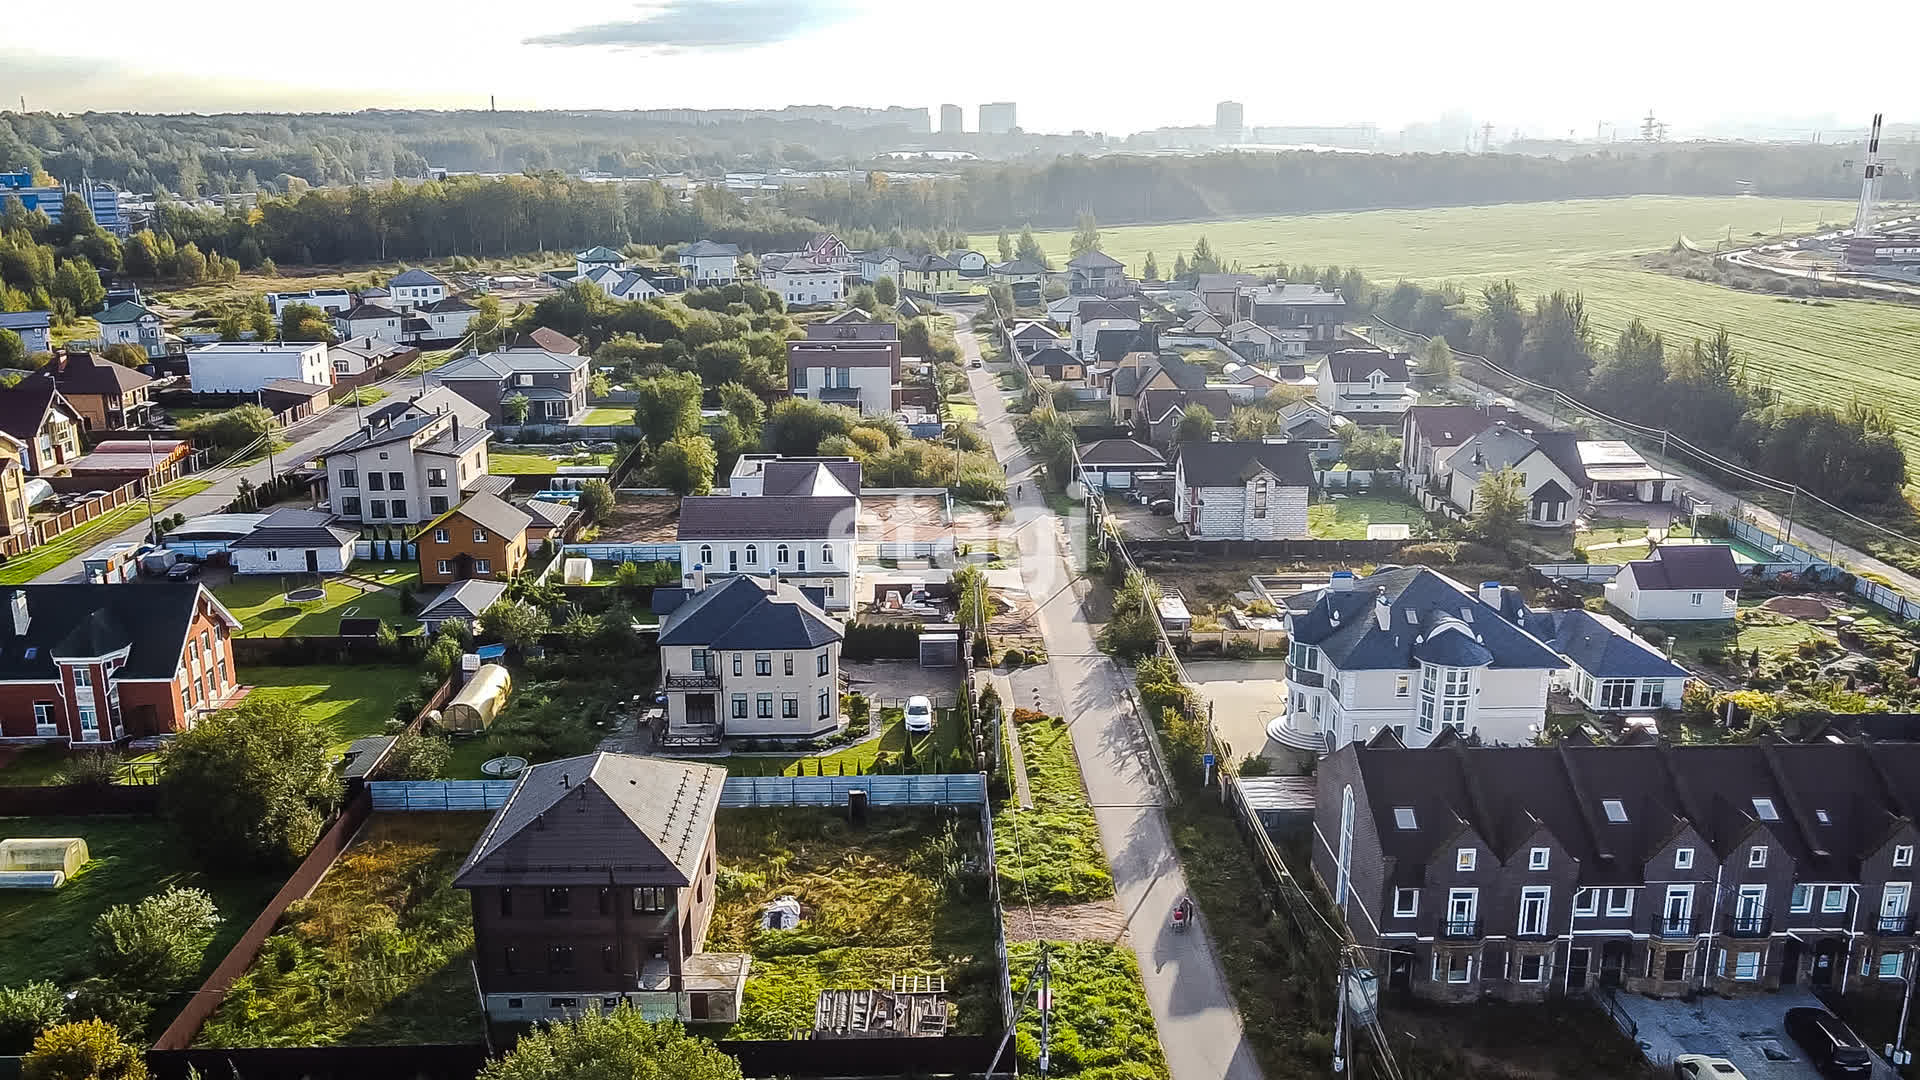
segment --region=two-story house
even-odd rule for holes
[[[857,258],[860,278],[867,283],[875,283],[884,277],[891,279],[897,284],[901,283],[903,266],[915,257],[910,252],[894,247],[881,247],[862,252]]]
[[[960,288],[959,268],[943,255],[928,253],[906,259],[901,264],[900,290],[923,297],[934,297]]]
[[[1347,745],[1318,765],[1314,869],[1361,946],[1382,949],[1388,989],[1432,1001],[1531,1000],[1607,986],[1654,996],[1732,995],[1801,984],[1842,993],[1850,986],[1904,980],[1914,939],[1914,807],[1920,796],[1920,743],[1777,745],[1470,747],[1456,738],[1422,749],[1407,749],[1385,731],[1369,743]]]
[[[839,325],[831,329],[832,338],[806,338],[788,342],[788,384],[790,395],[852,407],[867,415],[887,415],[899,408],[901,346],[886,324],[857,323]],[[890,332],[887,338],[869,338],[862,332],[871,328]]]
[[[132,345],[145,351],[149,357],[164,356],[167,351],[164,324],[156,313],[136,302],[121,301],[92,316],[99,326],[102,347],[118,344]]]
[[[1449,455],[1440,478],[1448,500],[1465,515],[1473,512],[1482,475],[1511,469],[1521,478],[1521,493],[1526,503],[1525,524],[1539,528],[1570,528],[1575,524],[1588,483],[1578,452],[1577,433],[1517,428],[1500,419],[1469,439]]]
[[[422,584],[441,585],[463,580],[505,580],[518,574],[525,566],[528,554],[527,533],[533,517],[492,493],[478,493],[429,522],[415,535]]]
[[[475,941],[473,965],[487,1017],[498,1022],[549,1021],[622,1005],[685,1022],[725,1022],[737,1019],[750,961],[746,955],[703,952],[716,892],[716,819],[725,768],[621,754],[598,753],[534,765],[525,771],[456,874],[453,883],[470,895]]]
[[[992,283],[1008,286],[1015,300],[1022,303],[1037,303],[1042,297],[1047,275],[1047,269],[1037,261],[1017,259],[989,265],[988,276]]]
[[[680,247],[678,261],[691,285],[695,287],[706,287],[728,284],[738,279],[738,260],[741,252],[736,244],[720,243],[704,239]]]
[[[619,252],[602,245],[576,252],[575,259],[575,278],[584,278],[596,270],[609,270],[618,271],[624,268],[627,262],[626,257]]]
[[[1497,422],[1503,421],[1516,428],[1524,428],[1526,424],[1521,414],[1501,406],[1415,404],[1401,414],[1402,451],[1400,463],[1409,492],[1428,488],[1444,495],[1447,487],[1437,479],[1446,475],[1448,460],[1462,445]]]
[[[1284,744],[1323,753],[1390,728],[1408,745],[1426,746],[1448,729],[1486,743],[1517,744],[1530,741],[1544,719],[1552,675],[1567,666],[1558,652],[1524,628],[1525,609],[1516,590],[1485,581],[1475,592],[1430,569],[1416,566],[1382,570],[1364,578],[1336,570],[1326,587],[1281,598],[1290,645],[1283,714],[1268,726],[1269,735]]]
[[[1315,351],[1329,349],[1341,336],[1347,304],[1339,290],[1325,290],[1312,283],[1281,283],[1272,285],[1240,286],[1234,315],[1291,338],[1304,334],[1308,349]]]
[[[25,443],[8,433],[0,430],[0,536],[13,536],[24,532],[30,521],[30,510],[26,497],[27,470],[26,465],[27,447]]]
[[[152,409],[149,386],[153,379],[143,373],[89,354],[69,352],[57,360],[55,379],[57,388],[76,413],[85,429],[92,431],[105,431],[146,426],[149,422]]]
[[[526,422],[532,424],[569,424],[586,411],[590,371],[590,357],[528,349],[512,349],[455,360],[437,371],[439,382],[484,410],[495,424],[504,421],[503,403],[518,396],[527,400]]]
[[[1308,533],[1307,510],[1314,474],[1307,448],[1295,443],[1240,442],[1190,442],[1179,444],[1174,453],[1174,516],[1190,538],[1209,539],[1265,540],[1307,537]]]
[[[466,334],[470,321],[478,312],[478,307],[458,297],[447,297],[419,306],[412,310],[412,315],[426,322],[425,327],[414,330],[414,336],[405,339],[411,341],[456,341]]]
[[[414,268],[402,272],[387,283],[388,298],[392,306],[402,312],[411,312],[427,308],[448,298],[450,291],[448,283],[436,275],[422,269]]]
[[[334,314],[331,318],[335,331],[342,339],[369,337],[399,342],[407,340],[409,333],[418,331],[408,325],[414,321],[404,313],[371,301],[364,301],[347,310]]]
[[[824,266],[846,271],[858,270],[858,263],[848,245],[834,234],[824,232],[813,235],[799,252],[802,258]]]
[[[795,258],[782,261],[775,269],[762,268],[762,283],[792,307],[811,307],[839,303],[844,297],[844,273],[837,268],[805,259]]]
[[[34,476],[48,475],[62,468],[81,456],[79,412],[60,394],[53,378],[44,373],[35,373],[11,388],[0,391],[0,430],[25,447],[23,460],[27,473]]]
[[[713,580],[696,564],[682,589],[656,588],[651,604],[662,619],[659,641],[668,735],[716,741],[722,736],[808,738],[836,730],[840,723],[838,671],[844,626],[821,606],[819,589],[795,587],[773,572],[765,577],[744,574]]]
[[[1110,420],[1115,426],[1132,427],[1142,419],[1141,395],[1157,390],[1201,390],[1206,386],[1207,373],[1205,369],[1189,363],[1174,353],[1159,355],[1144,350],[1125,353],[1116,365],[1099,373],[1088,372],[1089,381],[1107,393]]]
[[[419,348],[376,337],[363,336],[349,339],[329,348],[328,357],[336,380],[362,374],[370,370],[391,371],[404,367],[419,355]]]
[[[0,591],[0,741],[35,741],[85,745],[186,731],[203,711],[225,704],[237,687],[229,639],[241,623],[199,584],[162,583],[139,586],[74,584],[10,586]]]
[[[28,355],[51,352],[51,312],[41,311],[0,312],[0,330],[11,331],[21,338]]]
[[[1604,588],[1605,602],[1635,621],[1733,620],[1738,610],[1738,593],[1745,579],[1734,559],[1731,546],[1721,543],[1663,543],[1653,548],[1647,559],[1629,561]]]
[[[1370,418],[1387,414],[1396,419],[1417,401],[1417,393],[1411,387],[1411,373],[1408,354],[1369,348],[1338,350],[1330,353],[1315,372],[1317,400],[1333,414]]]
[[[407,524],[428,521],[448,511],[488,475],[490,431],[485,412],[447,387],[436,387],[405,399],[388,402],[365,414],[361,428],[322,453],[327,479],[327,506],[333,514],[352,522]]]
[[[1068,262],[1068,290],[1071,295],[1111,296],[1125,293],[1131,289],[1131,283],[1127,280],[1124,264],[1099,250],[1086,251]]]
[[[743,455],[729,479],[729,494],[683,497],[676,533],[682,568],[703,567],[710,576],[777,573],[791,585],[820,589],[825,608],[845,612],[853,607],[857,578],[856,538],[860,507],[859,464],[843,459],[770,459],[765,455]]]

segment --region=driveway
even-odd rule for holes
[[[1185,661],[1184,667],[1204,698],[1212,704],[1214,723],[1236,761],[1256,752],[1277,765],[1289,763],[1297,754],[1268,736],[1266,730],[1268,722],[1285,711],[1285,661],[1275,658],[1243,661],[1211,660]]]
[[[1620,993],[1616,1001],[1638,1027],[1636,1038],[1643,1052],[1654,1065],[1668,1076],[1675,1056],[1696,1053],[1725,1057],[1750,1080],[1821,1080],[1818,1069],[1786,1033],[1783,1020],[1790,1007],[1825,1008],[1809,990],[1797,986],[1774,993],[1732,999],[1704,996],[1691,1002]],[[1896,1072],[1876,1055],[1874,1080],[1898,1080]]]

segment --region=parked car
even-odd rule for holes
[[[1744,1074],[1726,1058],[1700,1054],[1685,1054],[1675,1057],[1674,1064],[1676,1080],[1745,1080]]]
[[[908,700],[905,710],[904,721],[905,729],[911,733],[926,733],[932,731],[934,719],[933,709],[930,700],[924,696],[912,696]]]
[[[1151,513],[1158,516],[1169,516],[1173,514],[1174,506],[1173,499],[1153,499],[1148,505]]]
[[[203,571],[201,566],[197,563],[181,561],[176,563],[167,570],[166,576],[169,581],[180,582],[191,580],[200,577]]]
[[[1785,1026],[1789,1035],[1805,1050],[1822,1075],[1832,1080],[1864,1080],[1872,1075],[1872,1056],[1866,1046],[1839,1018],[1820,1008],[1800,1007],[1787,1010]]]

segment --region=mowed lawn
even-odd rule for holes
[[[578,459],[555,460],[551,455],[558,453],[557,449],[545,447],[493,446],[488,451],[490,473],[501,475],[532,475],[553,474],[563,465],[611,465],[613,455],[602,453],[580,455]]]
[[[239,636],[266,637],[337,636],[341,618],[378,618],[404,633],[414,628],[418,621],[402,612],[398,588],[366,590],[336,579],[324,581],[325,600],[295,605],[284,599],[288,590],[308,587],[311,581],[302,575],[266,575],[243,578],[215,588],[214,595],[243,623]]]
[[[1337,496],[1330,493],[1320,497],[1308,507],[1309,535],[1316,539],[1366,540],[1369,524],[1405,524],[1419,527],[1425,524],[1425,516],[1417,506],[1406,500],[1388,495],[1360,494]]]
[[[395,665],[306,665],[302,666],[245,666],[238,670],[238,682],[253,689],[248,696],[290,700],[302,706],[309,720],[332,730],[334,754],[342,753],[354,739],[382,734],[396,702],[411,691],[421,676],[418,668]]]

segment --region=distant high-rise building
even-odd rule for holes
[[[952,134],[964,131],[963,111],[961,106],[954,104],[941,104],[940,109],[941,124],[940,129],[941,134]]]
[[[1012,102],[981,104],[978,109],[978,130],[986,134],[1006,134],[1011,132],[1017,127],[1016,104]]]
[[[1236,137],[1240,136],[1244,129],[1244,104],[1234,101],[1221,101],[1216,106],[1216,132],[1221,135]]]

